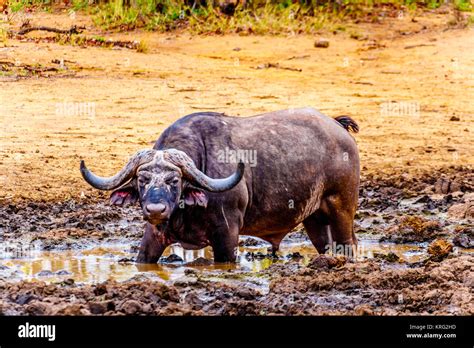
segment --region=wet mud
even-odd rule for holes
[[[219,264],[212,262],[212,250],[208,248],[196,251],[185,250],[177,246],[169,247],[156,265],[138,265],[134,261],[144,225],[137,207],[117,208],[90,198],[59,203],[13,203],[0,206],[2,258],[0,262],[0,313],[10,315],[315,315],[375,315],[446,314],[473,315],[474,261],[472,218],[474,172],[466,167],[448,168],[441,173],[412,176],[400,175],[389,178],[362,177],[360,205],[355,224],[359,242],[359,251],[354,261],[340,255],[319,255],[309,241],[303,229],[298,229],[286,237],[276,257],[272,256],[268,244],[257,238],[243,236],[240,241],[238,262],[234,264]]]

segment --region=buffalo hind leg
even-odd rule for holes
[[[344,204],[340,198],[336,196],[334,196],[327,200],[329,221],[332,238],[334,242],[333,251],[338,254],[343,254],[351,258],[356,256],[357,240],[355,235],[353,226],[355,211],[350,204]]]
[[[310,240],[317,250],[319,254],[324,254],[328,249],[331,243],[329,232],[329,228],[327,220],[320,212],[316,212],[304,220],[303,224]]]
[[[153,224],[147,223],[144,235],[141,242],[138,255],[136,261],[138,263],[156,263],[159,259],[166,248],[170,243],[166,239],[163,233],[158,230]]]

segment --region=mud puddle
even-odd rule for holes
[[[15,257],[11,255],[0,260],[0,277],[18,281],[24,280],[31,281],[59,282],[71,279],[76,283],[92,284],[112,280],[120,282],[140,277],[163,282],[173,282],[186,276],[186,270],[194,269],[196,271],[205,272],[210,276],[233,271],[247,274],[240,281],[252,281],[252,276],[276,263],[283,264],[294,260],[306,266],[318,253],[309,241],[283,243],[276,258],[269,254],[266,244],[253,238],[243,237],[240,243],[257,242],[259,246],[241,246],[239,251],[238,262],[234,264],[220,264],[211,262],[213,257],[211,247],[199,250],[186,250],[177,245],[168,247],[158,264],[138,264],[133,261],[135,254],[129,244],[108,244],[83,250],[50,251],[40,250],[34,251],[26,257]],[[385,257],[390,256],[400,263],[412,263],[421,261],[427,257],[427,246],[422,243],[418,244],[409,244],[380,243],[375,240],[368,239],[359,241],[359,249],[358,258],[363,259],[371,259],[375,257]],[[462,252],[472,252],[474,249],[466,249]]]

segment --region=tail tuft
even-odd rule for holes
[[[339,116],[334,119],[339,123],[348,131],[353,131],[351,132],[358,133],[359,131],[359,127],[357,123],[350,117],[345,115],[341,116]]]

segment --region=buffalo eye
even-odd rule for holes
[[[140,187],[144,187],[147,183],[148,181],[147,179],[143,177],[139,177],[138,182],[138,183]]]
[[[177,186],[179,183],[179,179],[177,178],[173,178],[172,180],[168,181],[168,184],[172,186]]]

